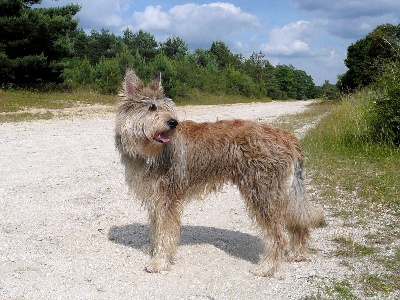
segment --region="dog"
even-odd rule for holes
[[[178,121],[173,101],[164,95],[160,77],[145,85],[132,69],[128,69],[123,80],[121,89],[118,94],[119,102],[116,119],[115,142],[125,169],[125,178],[129,187],[137,196],[148,211],[151,235],[151,260],[145,268],[147,272],[156,273],[170,268],[171,260],[179,245],[181,217],[185,202],[197,196],[218,191],[226,183],[234,184],[239,190],[246,204],[249,216],[255,221],[261,232],[260,237],[264,246],[264,253],[259,264],[251,273],[260,276],[271,276],[285,256],[291,261],[305,260],[307,256],[307,243],[311,228],[321,225],[324,221],[323,210],[309,202],[305,192],[303,172],[304,157],[298,139],[290,132],[265,124],[244,120],[226,120],[214,122],[197,123],[189,120]],[[285,230],[290,238],[289,249],[285,250],[288,244]]]

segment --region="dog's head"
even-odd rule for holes
[[[132,69],[128,69],[123,80],[121,89],[118,95],[120,102],[118,109],[116,125],[116,142],[119,150],[133,156],[154,157],[160,152],[164,145],[169,142],[178,124],[176,116],[174,103],[164,95],[160,77],[151,81],[147,86],[143,83]]]

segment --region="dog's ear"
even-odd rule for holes
[[[161,76],[161,72],[158,72],[157,76],[150,82],[149,86],[152,90],[157,91],[163,93],[163,90]]]
[[[137,94],[140,90],[144,88],[144,84],[136,74],[134,70],[129,68],[126,71],[124,79],[122,83],[122,87],[119,93],[118,94],[119,99],[121,100],[136,99]]]

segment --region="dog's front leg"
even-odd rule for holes
[[[152,273],[156,273],[164,270],[168,270],[170,265],[170,260],[176,251],[180,238],[180,230],[182,207],[181,201],[178,199],[170,199],[160,198],[153,207],[149,207],[149,214],[151,233],[151,250],[152,258],[146,267],[146,271]]]

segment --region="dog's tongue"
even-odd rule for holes
[[[157,139],[157,141],[164,143],[165,143],[169,142],[170,139],[169,138],[166,134],[162,133],[158,135],[156,139]]]

